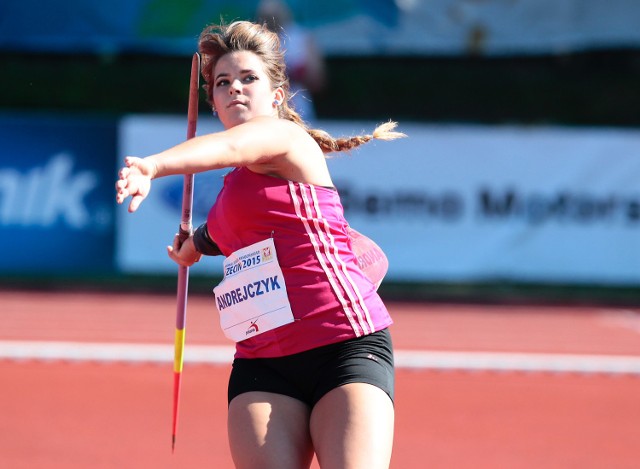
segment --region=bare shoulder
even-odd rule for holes
[[[284,119],[263,118],[266,126],[281,142],[283,151],[279,156],[252,166],[251,169],[257,172],[268,174],[299,182],[303,182],[321,185],[331,185],[331,182],[324,154],[319,146],[303,127],[291,121]]]
[[[257,117],[248,122],[251,130],[251,135],[261,140],[265,150],[268,148],[278,148],[277,154],[282,157],[295,157],[297,153],[311,154],[315,153],[322,155],[321,149],[305,128],[294,122],[285,119],[269,117]]]
[[[257,117],[249,121],[264,127],[263,128],[268,132],[275,136],[292,139],[308,139],[313,140],[302,126],[294,122],[284,118],[264,117]]]

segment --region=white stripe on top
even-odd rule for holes
[[[361,309],[361,314],[358,314],[358,318],[366,323],[361,324],[365,332],[368,327],[369,333],[375,332],[374,326],[369,311],[358,287],[356,282],[349,273],[345,262],[335,244],[335,241],[331,233],[329,223],[322,215],[316,191],[314,186],[310,185],[310,192],[317,217],[313,219],[320,238],[323,243],[326,252],[336,272],[341,279],[341,283],[355,307]],[[303,200],[308,203],[303,192]],[[334,259],[339,265],[340,269],[335,264]],[[325,235],[328,241],[322,236]],[[329,255],[332,250],[333,255]],[[322,223],[322,228],[319,224]]]
[[[303,224],[311,242],[321,266],[327,277],[332,288],[342,307],[345,314],[349,321],[354,332],[357,337],[367,333],[366,323],[363,319],[361,312],[353,310],[343,295],[343,290],[348,291],[344,284],[344,280],[337,274],[338,270],[334,259],[327,250],[326,245],[324,247],[324,254],[320,248],[320,235],[316,233],[310,223],[314,218],[308,203],[308,198],[305,192],[307,185],[300,183],[296,183],[289,181],[289,187],[296,214]],[[297,187],[299,188],[304,204],[305,215],[302,212],[303,207],[297,193]],[[330,268],[327,264],[327,260],[332,265]],[[358,307],[352,299],[351,300],[353,305]],[[317,221],[313,224],[317,228]],[[336,282],[340,283],[341,289]]]

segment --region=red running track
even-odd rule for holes
[[[397,374],[397,425],[392,468],[455,468],[562,469],[637,468],[640,460],[640,373],[605,373],[443,370],[399,367]],[[171,356],[161,363],[43,359],[0,357],[2,380],[0,407],[0,468],[155,468],[232,467],[225,437],[227,364],[185,364],[177,448],[172,456],[170,436],[172,371]],[[640,358],[640,312],[636,309],[558,307],[398,304],[388,304],[395,321],[392,331],[397,351],[465,351],[471,360],[478,352],[545,354]],[[172,295],[0,292],[0,345],[14,345],[29,341],[53,345],[57,341],[106,344],[173,344],[175,300]],[[212,300],[208,297],[191,297],[187,321],[187,346],[228,344],[217,328]]]

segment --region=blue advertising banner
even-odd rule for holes
[[[19,273],[69,273],[104,272],[113,270],[114,244],[114,195],[116,140],[116,121],[111,119],[46,115],[14,115],[0,114],[0,242],[4,247],[0,262],[0,272],[4,274]]]

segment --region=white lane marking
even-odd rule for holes
[[[400,368],[482,371],[514,371],[537,372],[557,372],[627,374],[640,375],[640,356],[617,355],[518,353],[464,352],[411,351],[399,350],[395,352],[396,360]]]
[[[174,345],[161,344],[105,343],[62,342],[52,341],[0,341],[0,359],[27,360],[58,360],[112,362],[130,362],[173,363],[174,359]],[[235,349],[231,346],[217,346],[185,345],[184,362],[219,364],[231,363]]]
[[[567,354],[530,353],[414,351],[405,350],[395,350],[396,367],[402,369],[431,370],[504,371],[625,374],[640,375],[640,356],[619,355]],[[78,361],[141,363],[173,363],[174,352],[173,345],[160,344],[105,343],[58,342],[49,341],[0,341],[0,359],[11,360],[30,360],[51,361],[55,360]],[[187,345],[185,349],[184,362],[190,364],[201,364],[224,365],[230,364],[233,358],[234,350],[233,346]]]

